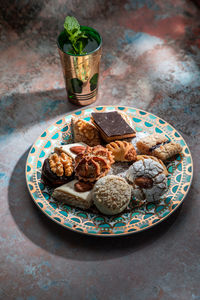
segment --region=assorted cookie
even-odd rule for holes
[[[111,166],[114,162],[113,157],[110,151],[102,146],[100,145],[99,145],[94,147],[90,147],[88,146],[84,152],[80,154],[77,155],[75,159],[75,173],[79,180],[94,182],[108,173],[111,167]]]
[[[182,148],[180,144],[172,142],[163,134],[153,134],[139,140],[136,145],[140,152],[143,154],[151,155],[156,157],[164,161],[168,159],[181,152]]]
[[[77,191],[76,187],[78,183],[78,180],[74,180],[72,181],[67,183],[55,189],[52,195],[55,199],[63,202],[69,205],[77,207],[84,209],[87,209],[91,207],[92,203],[92,192],[91,187],[88,191],[88,189],[80,191],[80,190]]]
[[[133,193],[136,198],[140,200],[145,200],[148,202],[153,202],[158,201],[165,191],[167,186],[167,178],[165,174],[163,166],[157,161],[151,158],[141,159],[132,164],[129,168],[126,174],[126,178],[133,188]]]
[[[93,200],[95,205],[101,213],[105,214],[106,215],[114,215],[119,213],[123,211],[128,205],[131,199],[131,189],[130,185],[126,182],[126,180],[118,176],[110,175],[103,177],[97,181],[94,187],[93,192]]]
[[[114,141],[116,142],[112,142],[106,145],[106,148],[111,152],[114,157],[114,160],[117,162],[128,162],[135,161],[137,156],[136,151],[133,145],[130,143],[126,141]]]
[[[41,176],[44,182],[48,185],[53,187],[61,185],[73,179],[74,177],[74,167],[73,160],[70,156],[65,153],[61,151],[58,151],[53,153],[44,161],[42,169],[42,174]]]
[[[55,147],[56,152],[57,151],[61,151],[72,157],[74,160],[76,156],[81,153],[84,152],[87,146],[87,144],[83,143],[71,143],[73,144],[69,144],[63,145],[59,147]]]
[[[164,173],[167,177],[168,175],[168,173],[167,168],[163,162],[163,161],[153,156],[143,155],[137,155],[137,156],[136,160],[139,161],[137,160],[142,160],[150,158],[155,161],[156,161],[161,164],[164,170]]]
[[[97,130],[95,126],[94,126],[90,123],[82,119],[78,119],[72,118],[71,122],[71,126],[74,139],[74,142],[82,142],[90,146],[94,146],[99,145],[101,144],[101,140],[99,131]]]
[[[44,161],[42,169],[42,179],[44,183],[52,187],[56,187],[52,195],[54,199],[82,209],[89,209],[94,204],[100,212],[106,215],[113,215],[121,213],[129,204],[133,196],[142,201],[151,202],[158,201],[165,192],[167,187],[167,180],[168,172],[164,162],[176,154],[181,152],[182,148],[180,145],[171,141],[164,134],[158,134],[136,133],[131,120],[127,114],[114,111],[109,112],[93,113],[91,119],[92,123],[79,118],[72,118],[71,123],[72,132],[74,143],[55,147],[54,152],[49,155]]]

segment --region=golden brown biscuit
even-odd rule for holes
[[[151,155],[156,157],[162,160],[166,160],[179,153],[183,150],[179,143],[171,142],[165,135],[161,134],[152,134],[152,135],[145,137],[138,141],[136,145],[137,145],[138,150],[143,154]]]
[[[90,123],[82,119],[78,119],[72,118],[71,123],[73,133],[74,137],[74,142],[82,142],[90,146],[95,146],[101,144],[100,134],[99,133],[95,126],[94,126]]]
[[[106,175],[110,169],[112,164],[114,163],[114,160],[112,155],[110,151],[102,146],[98,145],[99,146],[91,147],[87,147],[84,153],[78,154],[75,159],[75,173],[79,180],[93,182]]]
[[[137,156],[136,151],[133,145],[132,144],[125,141],[114,141],[116,142],[112,142],[106,145],[106,148],[113,154],[115,161],[127,162],[128,161],[135,161]]]

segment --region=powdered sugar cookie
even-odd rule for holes
[[[146,200],[147,202],[151,202],[158,201],[165,191],[167,187],[167,178],[163,166],[158,162],[150,158],[146,158],[148,159],[143,159],[139,160],[131,165],[126,174],[126,179],[132,184],[134,196],[139,200]]]

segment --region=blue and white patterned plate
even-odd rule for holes
[[[163,120],[152,114],[144,111],[129,107],[125,107],[103,106],[104,107],[95,107],[77,111],[73,114],[64,117],[45,130],[36,141],[29,152],[26,165],[26,180],[29,191],[36,205],[50,218],[54,221],[63,226],[74,231],[90,235],[105,236],[114,236],[125,235],[147,229],[159,223],[165,219],[177,209],[183,201],[191,185],[193,173],[193,165],[190,151],[186,143],[182,137],[173,127]],[[91,211],[86,211],[56,202],[51,196],[53,190],[42,183],[41,178],[41,171],[43,162],[56,145],[64,144],[70,142],[71,137],[70,126],[70,121],[72,116],[77,116],[89,121],[92,112],[112,111],[115,110],[126,112],[133,121],[137,132],[164,133],[171,140],[180,143],[183,148],[182,153],[176,157],[176,159],[170,162],[167,167],[169,172],[168,183],[168,188],[165,194],[161,198],[159,203],[151,203],[136,205],[134,208],[119,215],[110,217]]]

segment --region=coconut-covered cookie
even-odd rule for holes
[[[139,200],[146,200],[147,202],[151,202],[158,201],[165,191],[167,186],[167,179],[164,168],[159,162],[149,158],[146,159],[142,159],[137,161],[131,165],[127,171],[126,175],[126,179],[132,184],[133,188],[133,193],[135,197]]]
[[[126,180],[118,176],[111,175],[107,175],[107,176],[100,178],[96,183],[93,189],[93,197],[94,203],[101,213],[108,215],[114,215],[119,213],[123,211],[128,205],[131,199],[131,187],[126,181]]]

